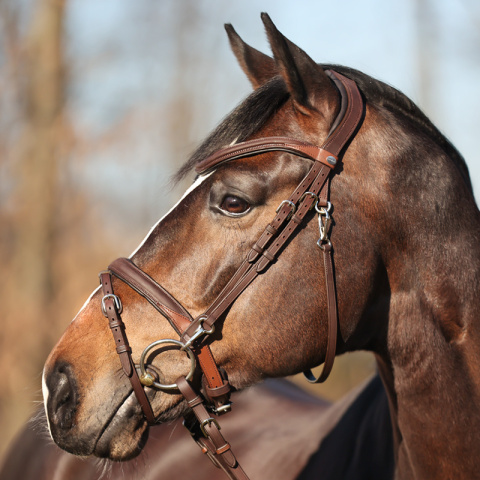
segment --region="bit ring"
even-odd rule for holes
[[[140,380],[143,385],[147,386],[151,386],[161,390],[173,390],[178,389],[177,383],[169,384],[163,384],[155,381],[152,375],[146,371],[145,364],[145,360],[148,353],[157,346],[167,344],[173,345],[186,353],[190,360],[190,370],[185,379],[190,380],[193,376],[196,369],[196,359],[192,350],[181,342],[173,339],[163,339],[154,342],[147,346],[143,351],[140,358],[140,364],[139,364],[141,373]]]

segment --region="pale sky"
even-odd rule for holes
[[[270,53],[259,13],[266,10],[280,30],[318,62],[343,64],[359,69],[400,89],[416,102],[463,154],[469,166],[477,198],[480,198],[480,155],[476,140],[480,113],[480,13],[480,6],[476,0],[377,0],[296,1],[252,0],[231,1],[197,0],[195,13],[202,26],[196,33],[195,41],[207,46],[204,56],[195,60],[187,73],[197,82],[199,100],[209,97],[209,111],[197,119],[194,141],[198,142],[251,90],[230,51],[223,27],[223,23],[232,23],[241,36],[255,48]],[[170,16],[184,4],[188,15],[188,3],[181,0],[135,0],[71,0],[68,21],[70,53],[79,63],[71,103],[78,112],[79,122],[94,135],[134,104],[161,104],[172,97],[170,72],[177,39],[168,29]],[[432,85],[422,91],[418,65],[422,58],[431,63],[427,79]],[[133,170],[126,173],[132,185],[148,182],[152,172],[146,177]],[[151,139],[146,141],[130,155],[151,155]],[[211,77],[194,77],[204,71],[207,62]],[[128,142],[140,142],[140,131],[137,139],[125,140],[123,152],[129,149]],[[140,38],[146,44],[140,52],[135,45]],[[419,7],[423,5],[423,20],[418,20]],[[425,45],[424,54],[418,45]],[[160,169],[157,175],[164,175]]]

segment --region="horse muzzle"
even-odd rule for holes
[[[119,387],[104,408],[98,409],[92,415],[84,404],[73,367],[65,361],[58,361],[49,369],[44,372],[43,387],[45,408],[50,434],[55,443],[64,450],[73,454],[83,456],[93,455],[114,460],[125,460],[135,457],[142,449],[148,437],[148,425],[134,394],[126,383],[125,388]]]

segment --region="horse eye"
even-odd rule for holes
[[[239,215],[247,212],[250,208],[250,204],[243,199],[236,196],[231,195],[227,195],[222,201],[221,206],[220,204],[220,209],[228,214],[233,215]]]

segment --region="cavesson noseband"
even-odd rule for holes
[[[109,320],[124,373],[130,379],[134,391],[149,424],[155,424],[155,417],[143,386],[154,387],[164,391],[178,390],[182,393],[193,413],[187,416],[184,423],[196,441],[217,467],[222,468],[230,479],[249,479],[237,461],[229,445],[220,432],[220,426],[211,413],[222,414],[231,410],[230,387],[226,374],[217,367],[207,339],[215,331],[216,323],[224,320],[222,316],[244,290],[277,258],[285,244],[299,228],[309,211],[314,208],[318,214],[320,237],[317,244],[323,251],[328,305],[328,332],[326,354],[322,372],[316,379],[310,371],[304,373],[311,382],[323,382],[331,371],[336,353],[338,317],[332,254],[332,244],[329,237],[330,221],[330,204],[328,200],[330,175],[347,145],[357,132],[364,114],[364,102],[355,82],[332,70],[326,72],[336,86],[341,96],[340,111],[327,138],[321,147],[286,137],[268,137],[243,142],[220,150],[197,164],[196,170],[199,175],[205,175],[223,163],[272,151],[283,151],[313,160],[313,166],[288,199],[281,202],[274,218],[254,244],[241,265],[208,309],[195,319],[172,295],[129,260],[124,258],[117,259],[100,276],[103,292],[102,311]],[[113,292],[111,274],[128,285],[153,305],[171,324],[179,336],[179,340],[165,339],[154,342],[146,347],[140,358],[140,378],[132,358],[124,324],[121,318],[122,306],[120,298]],[[161,384],[145,365],[152,350],[163,345],[178,348],[190,357],[191,371],[177,380],[175,384]],[[189,382],[196,370],[197,360],[203,373],[201,393],[194,390]]]

